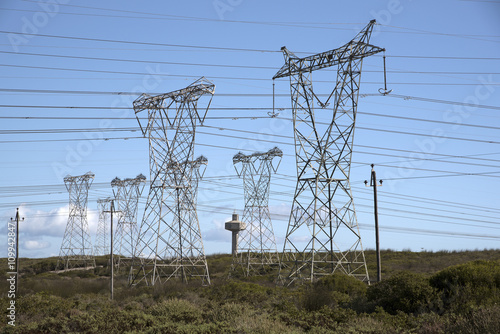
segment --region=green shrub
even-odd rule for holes
[[[497,261],[475,261],[460,265],[449,267],[437,273],[430,278],[430,284],[434,287],[439,290],[441,299],[445,310],[452,310],[459,311],[475,305],[491,305],[496,303],[500,303],[500,263]]]
[[[166,300],[151,307],[149,311],[151,315],[175,322],[191,323],[195,323],[201,321],[201,310],[195,305],[185,300],[175,298]]]
[[[398,310],[407,313],[421,313],[430,310],[436,295],[434,288],[430,286],[428,279],[423,275],[404,271],[396,274],[387,279],[369,287],[367,292],[368,300],[383,308],[391,314],[396,314]]]
[[[452,315],[446,333],[463,334],[497,334],[500,329],[500,306],[496,305],[495,306],[474,308],[468,310],[464,313],[459,315]]]
[[[325,288],[331,291],[334,291],[346,294],[350,296],[361,296],[366,294],[367,289],[367,285],[359,280],[353,277],[345,274],[339,273],[334,273],[334,274],[326,276],[322,278],[315,283],[315,286],[320,286]]]
[[[227,302],[247,303],[253,305],[259,305],[268,300],[271,293],[272,293],[272,289],[261,286],[257,284],[245,282],[232,281],[225,284],[211,287],[208,293],[208,297],[212,300],[218,301],[222,303]]]
[[[311,311],[318,310],[325,306],[333,307],[338,306],[350,306],[352,301],[356,298],[365,297],[367,288],[366,284],[351,276],[340,273],[334,273],[334,274],[323,277],[308,287],[307,286],[303,298],[303,306],[306,310]]]

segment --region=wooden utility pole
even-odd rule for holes
[[[110,214],[110,262],[111,268],[110,277],[111,275],[110,282],[110,296],[111,300],[113,300],[114,294],[114,259],[113,248],[114,244],[113,237],[113,213],[118,211],[115,211],[114,202],[114,200],[110,200],[110,210],[108,211],[103,211],[105,212],[109,212]]]
[[[381,282],[381,261],[380,250],[379,235],[378,212],[377,189],[378,186],[381,186],[383,181],[381,179],[379,185],[377,185],[376,174],[374,168],[374,164],[371,164],[372,169],[371,172],[370,187],[373,187],[374,195],[374,210],[375,226],[376,246],[377,268],[377,282]],[[364,182],[367,187],[368,185],[366,179]]]
[[[16,209],[16,214],[15,219],[11,218],[11,222],[16,222],[16,242],[15,240],[16,246],[16,256],[15,260],[16,278],[15,293],[16,297],[18,295],[19,279],[19,222],[20,220],[24,220],[24,218],[20,219],[19,212],[19,208]]]
[[[113,300],[114,294],[114,268],[113,243],[114,245],[113,238],[113,220],[114,204],[114,200],[111,200],[110,215],[110,244],[110,249],[111,269],[110,292],[111,300]]]

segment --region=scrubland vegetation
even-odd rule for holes
[[[275,285],[276,273],[256,277],[228,279],[231,260],[230,255],[214,255],[208,257],[212,285],[203,287],[196,281],[186,285],[174,279],[161,286],[128,288],[125,275],[117,275],[114,300],[109,300],[109,271],[107,258],[97,258],[98,267],[92,270],[51,273],[57,262],[57,258],[41,259],[21,259],[22,274],[17,301],[16,327],[8,326],[5,315],[0,323],[1,333],[267,333],[498,333],[500,328],[500,250],[452,252],[399,252],[387,250],[382,252],[383,282],[368,285],[353,278],[338,274],[327,276],[315,283],[286,288]],[[0,306],[6,315],[7,302],[7,281],[0,282]],[[375,255],[373,251],[365,251],[371,278],[375,277]],[[6,259],[1,259],[2,268],[6,268]]]

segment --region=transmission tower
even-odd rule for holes
[[[279,148],[276,147],[265,153],[254,153],[250,155],[245,155],[240,152],[233,157],[233,163],[239,176],[243,178],[245,201],[245,206],[242,220],[246,225],[246,229],[240,231],[238,253],[233,258],[233,264],[232,269],[242,268],[245,276],[263,273],[272,266],[279,263],[277,248],[268,206],[271,175],[272,172],[276,172],[283,154]],[[280,158],[277,164],[273,165],[273,160],[276,156]]]
[[[144,110],[148,110],[147,124],[141,124],[141,120],[138,118],[143,134],[149,138],[151,183],[136,249],[136,254],[131,269],[129,281],[132,285],[143,283],[149,285],[160,284],[175,276],[186,282],[192,278],[200,278],[203,284],[211,284],[196,210],[196,189],[198,181],[195,164],[188,162],[193,161],[195,132],[198,122],[202,125],[215,90],[214,84],[204,78],[201,78],[185,88],[153,97],[143,94],[133,103],[136,116]],[[198,100],[206,95],[210,97],[203,114],[198,113]]]
[[[109,254],[109,247],[107,237],[108,233],[108,227],[110,223],[109,213],[110,209],[111,198],[97,199],[99,216],[96,234],[96,241],[94,245],[94,256],[100,256]]]
[[[295,192],[281,260],[282,266],[278,279],[287,286],[297,280],[313,280],[337,271],[353,276],[363,281],[369,281],[353,200],[349,178],[361,72],[363,58],[385,50],[368,43],[376,20],[372,20],[354,39],[339,48],[303,58],[298,57],[284,47],[282,49],[285,59],[285,63],[272,79],[290,77],[290,83],[294,130],[297,172],[297,184]],[[337,67],[337,78],[331,94],[325,102],[321,102],[313,90],[312,72],[333,66]],[[315,117],[319,114],[323,118],[331,115],[331,121],[327,123],[318,122]],[[299,237],[310,236],[305,245],[298,243]],[[329,108],[331,98],[333,103]],[[315,108],[316,101],[319,108]]]
[[[137,218],[138,202],[144,188],[146,177],[140,173],[136,178],[129,178],[122,180],[117,177],[111,181],[118,215],[117,229],[114,235],[114,245],[116,260],[116,265],[118,268],[128,266],[130,268],[133,258],[138,235]]]
[[[61,246],[58,264],[66,269],[82,266],[95,266],[95,261],[92,250],[91,239],[88,230],[87,211],[88,191],[95,177],[93,173],[89,172],[80,176],[68,176],[64,178],[65,185],[69,193],[69,217]]]
[[[183,243],[190,245],[197,245],[202,244],[202,239],[196,210],[198,187],[199,182],[202,178],[208,162],[207,158],[203,156],[199,156],[196,160],[190,161],[185,161],[184,164],[191,180],[191,187],[185,190],[182,198],[179,198],[179,203],[185,203],[188,205],[179,205],[181,220],[188,223],[184,226],[180,226],[181,230],[171,230],[168,244],[175,249],[181,249]],[[173,225],[178,224],[178,219],[174,217]],[[186,229],[185,226],[194,226],[199,228],[194,228]]]

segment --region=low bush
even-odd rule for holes
[[[264,287],[254,283],[231,281],[224,284],[210,287],[207,292],[207,296],[209,299],[227,302],[247,303],[253,305],[259,305],[267,301],[272,293],[273,289]]]
[[[475,261],[446,268],[435,274],[430,279],[430,284],[440,292],[440,297],[445,310],[452,310],[457,312],[464,311],[469,307],[480,305],[491,305],[500,303],[500,262],[496,261]]]
[[[436,291],[429,283],[428,279],[424,275],[405,271],[396,274],[387,279],[373,285],[368,288],[367,294],[368,300],[381,307],[391,314],[395,314],[399,311],[407,313],[422,313],[431,309],[436,298]]]
[[[309,286],[306,286],[303,301],[303,307],[309,311],[315,311],[320,309],[325,306],[333,307],[340,306],[348,307],[352,305],[353,301],[365,297],[367,289],[366,284],[351,276],[339,273],[334,273],[334,274],[326,276]]]

